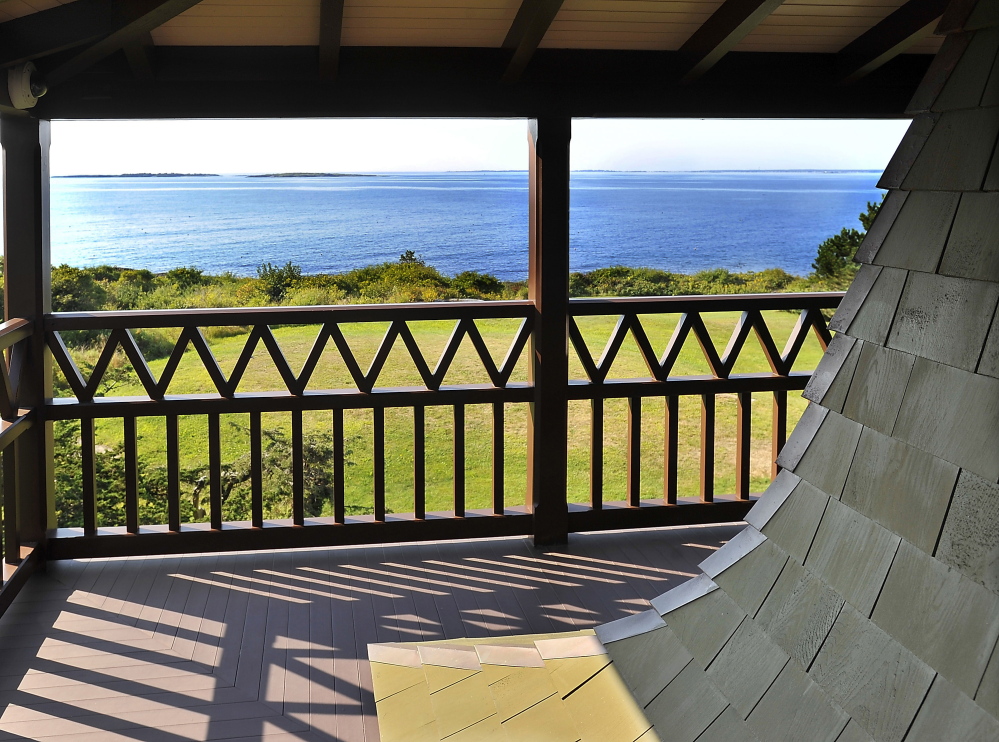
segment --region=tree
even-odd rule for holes
[[[868,202],[866,211],[860,214],[858,218],[863,228],[862,231],[851,228],[843,228],[840,233],[825,240],[819,245],[816,258],[812,265],[816,277],[831,279],[847,278],[851,280],[858,268],[853,259],[877,214],[882,202]]]

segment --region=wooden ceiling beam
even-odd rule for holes
[[[332,82],[336,77],[338,70],[342,31],[344,0],[320,0],[319,53],[319,79],[324,82]]]
[[[197,4],[201,0],[128,0],[124,5],[124,12],[120,14],[118,21],[107,35],[56,67],[45,72],[49,86],[57,85],[79,73],[110,54],[137,42],[154,29]]]
[[[686,60],[685,71],[681,81],[686,83],[694,81],[708,71],[726,54],[779,7],[784,0],[727,0],[712,15],[683,45],[679,51],[682,58]]]
[[[151,56],[154,44],[150,34],[146,33],[122,47],[135,79],[146,82],[156,79]]]
[[[131,118],[406,117],[534,117],[553,114],[580,117],[686,117],[867,118],[900,117],[929,64],[932,55],[905,55],[851,87],[836,86],[834,54],[733,53],[697,85],[677,85],[677,76],[662,71],[678,69],[677,52],[539,49],[531,63],[530,84],[500,85],[498,81],[510,58],[499,48],[341,47],[336,96],[317,94],[316,47],[191,47],[157,46],[155,81],[137,82],[123,55],[112,55],[90,70],[51,90],[31,112],[41,118]]]
[[[116,0],[76,0],[64,5],[60,5],[5,22],[0,25],[0,66],[5,66],[53,54],[102,38],[129,20],[129,3]]]
[[[843,83],[847,84],[858,80],[889,61],[917,41],[932,33],[935,25],[949,4],[949,0],[910,0],[845,47],[837,55]]]
[[[503,48],[513,50],[513,55],[501,79],[502,83],[513,83],[518,80],[546,34],[552,22],[562,6],[563,0],[523,0],[516,16],[503,43]]]

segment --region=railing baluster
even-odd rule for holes
[[[210,521],[212,530],[222,530],[222,496],[221,463],[220,418],[219,413],[209,413],[208,418],[208,443]]]
[[[502,402],[493,403],[492,478],[492,489],[493,511],[495,515],[503,515],[505,511],[505,408]]]
[[[750,495],[751,464],[752,392],[739,392],[737,396],[736,453],[736,493],[742,500],[748,500]]]
[[[385,429],[384,408],[378,407],[373,409],[373,457],[374,491],[374,519],[379,522],[385,521],[386,512],[385,499]]]
[[[416,519],[421,520],[425,519],[426,513],[426,452],[425,407],[417,406],[413,408],[414,428],[414,515]]]
[[[84,535],[89,536],[96,535],[97,531],[96,472],[95,467],[95,423],[93,419],[85,418],[81,420],[81,446],[82,492]]]
[[[454,438],[453,457],[454,479],[454,511],[455,517],[465,517],[465,406],[457,403],[454,407]]]
[[[166,420],[166,438],[167,470],[168,528],[172,533],[181,531],[180,520],[180,472],[178,415],[167,415]]]
[[[641,397],[631,397],[628,401],[627,485],[627,497],[629,505],[633,507],[641,507],[641,434],[642,418]]]
[[[263,493],[262,470],[262,428],[260,412],[250,412],[250,467],[251,489],[251,525],[255,528],[263,528]]]
[[[304,474],[303,431],[303,414],[301,410],[294,410],[291,414],[292,454],[292,500],[293,522],[296,526],[304,525]]]
[[[4,528],[4,561],[10,565],[16,565],[20,563],[20,547],[17,529],[17,495],[16,457],[15,450],[18,445],[16,441],[2,451],[3,468]]]
[[[716,400],[714,394],[702,394],[701,431],[701,465],[700,480],[701,500],[705,502],[712,502],[714,495],[715,446]]]
[[[334,505],[334,522],[341,524],[345,523],[345,467],[344,416],[343,409],[337,408],[332,411],[332,421],[333,467]]]
[[[679,397],[674,395],[670,395],[665,398],[664,464],[664,503],[670,505],[677,505],[678,483],[678,447]]]
[[[125,417],[123,420],[124,450],[125,502],[126,518],[126,529],[129,534],[137,534],[139,529],[138,516],[138,463],[136,417]]]
[[[595,397],[591,402],[591,435],[590,458],[590,508],[596,510],[601,510],[603,506],[603,490],[604,468],[603,447],[604,399]]]
[[[778,456],[786,441],[787,421],[787,391],[773,391],[772,448],[772,459],[771,476],[775,479],[781,469],[776,462]]]

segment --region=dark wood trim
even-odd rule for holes
[[[336,79],[339,63],[343,18],[344,0],[320,0],[319,41],[319,68],[318,72],[320,81],[331,82]]]
[[[0,67],[55,53],[101,38],[127,22],[133,3],[110,0],[75,0],[75,2],[60,5],[5,22],[0,25]]]
[[[249,523],[228,523],[221,531],[195,525],[182,527],[178,533],[145,529],[137,535],[126,534],[123,529],[102,529],[95,537],[65,536],[66,531],[60,530],[50,542],[47,558],[55,560],[63,559],[276,549],[309,548],[346,545],[383,544],[452,539],[489,538],[530,534],[532,519],[528,514],[509,510],[502,516],[494,516],[490,510],[468,512],[466,518],[456,518],[450,513],[428,513],[425,521],[388,513],[385,522],[376,522],[371,518],[347,518],[346,524],[337,524],[330,518],[306,519],[304,526],[266,522],[263,528],[252,528]]]
[[[637,397],[687,396],[707,394],[736,394],[743,392],[796,391],[804,389],[810,377],[809,373],[795,373],[788,376],[780,376],[763,373],[734,375],[726,379],[708,376],[673,377],[664,382],[655,380],[635,379],[610,380],[601,384],[594,384],[581,380],[570,380],[568,387],[569,400],[614,399]]]
[[[680,48],[679,53],[686,62],[682,81],[688,83],[696,80],[717,64],[717,62],[781,5],[784,0],[726,0],[712,15]]]
[[[201,0],[128,0],[121,18],[113,27],[107,35],[51,69],[45,70],[45,77],[50,85],[57,85],[82,72],[112,53],[137,42],[148,36],[149,32],[197,4]]]
[[[20,341],[31,337],[33,332],[33,322],[25,319],[14,318],[6,321],[0,324],[0,350],[5,350]]]
[[[336,524],[329,518],[307,519],[304,526],[293,526],[288,522],[267,522],[263,528],[252,528],[249,523],[227,523],[222,530],[211,530],[206,524],[185,526],[177,534],[158,529],[145,529],[138,535],[128,534],[121,528],[103,529],[94,537],[71,535],[72,529],[62,529],[50,540],[46,558],[53,560],[276,549],[311,548],[346,545],[384,544],[453,539],[495,538],[531,534],[533,520],[529,514],[509,509],[501,517],[487,510],[468,511],[466,518],[454,518],[451,513],[428,513],[426,520],[417,520],[411,516],[387,515],[385,522],[376,522],[370,517],[348,518],[346,524]],[[568,516],[569,529],[574,532],[732,522],[740,522],[757,499],[755,495],[748,501],[719,496],[712,504],[681,497],[678,505],[664,505],[658,501],[642,501],[640,508],[617,502],[605,503],[602,510],[593,510],[583,505],[570,505]]]
[[[619,312],[638,314],[717,312],[820,309],[829,309],[837,307],[843,296],[844,292],[817,292],[807,293],[742,294],[685,296],[604,298],[570,299],[569,310],[572,316],[610,315]]]
[[[949,0],[910,0],[842,49],[837,56],[843,83],[852,83],[867,75],[900,54],[914,42],[932,32],[929,28],[940,18],[949,4]]]
[[[155,80],[155,74],[152,56],[154,44],[150,33],[146,32],[127,42],[122,47],[132,73],[137,81],[148,82]]]
[[[511,84],[518,80],[537,49],[562,6],[564,0],[523,0],[503,43],[503,48],[513,50],[513,54],[501,79],[502,83]]]
[[[424,387],[375,388],[370,394],[349,389],[307,391],[303,396],[286,392],[258,393],[239,393],[229,397],[213,394],[203,394],[168,396],[161,400],[131,397],[98,397],[89,402],[78,402],[71,398],[55,398],[43,410],[46,421],[81,419],[119,418],[126,416],[202,415],[216,412],[224,414],[235,413],[273,412],[386,408],[411,408],[417,406],[436,406],[460,404],[525,403],[534,400],[534,389],[527,383],[513,383],[502,389],[485,384],[443,387],[439,390],[429,390]]]
[[[677,505],[664,505],[661,501],[643,500],[640,507],[634,507],[625,502],[605,502],[601,510],[592,510],[582,506],[572,505],[568,514],[570,532],[661,527],[713,523],[741,522],[756,500],[756,495],[748,501],[729,497],[716,496],[714,502],[703,502],[692,499],[680,498]]]
[[[0,618],[5,613],[21,590],[26,585],[29,578],[40,566],[42,561],[39,547],[30,549],[13,571],[0,585]]]
[[[540,545],[566,542],[568,535],[565,494],[567,486],[568,347],[567,318],[569,314],[569,150],[572,121],[567,118],[540,118],[529,122],[529,296],[536,308],[533,333],[530,345],[529,378],[534,386],[528,428],[527,485],[527,503],[534,516],[534,542]]]
[[[48,121],[0,114],[0,143],[3,149],[4,289],[4,320],[16,318],[32,321],[30,338],[21,337],[11,359],[18,358],[16,405],[25,411],[40,408],[52,394],[52,367],[40,318],[51,311],[51,293],[49,221],[49,167],[50,125]],[[20,542],[44,544],[50,527],[54,526],[55,512],[52,465],[53,447],[51,425],[37,425],[16,421],[0,434],[0,438],[19,437],[15,456]],[[13,331],[14,336],[21,336],[24,326]]]
[[[246,325],[307,324],[369,322],[387,322],[397,318],[405,321],[512,318],[527,317],[533,308],[531,301],[497,301],[493,302],[451,302],[373,305],[350,305],[294,307],[224,308],[219,309],[128,311],[71,313],[51,313],[46,315],[44,324],[47,331],[94,329],[110,330],[115,329],[192,327]]]
[[[499,81],[509,61],[509,50],[484,48],[341,47],[335,92],[318,90],[317,47],[160,47],[155,47],[156,81],[137,82],[123,55],[111,55],[87,72],[52,88],[31,111],[42,118],[390,117],[395,116],[517,117],[560,116],[596,117],[812,117],[865,118],[902,117],[933,56],[903,54],[859,85],[839,87],[835,54],[730,52],[696,85],[679,84],[683,62],[678,52],[607,50],[537,49],[520,83],[502,85]]]

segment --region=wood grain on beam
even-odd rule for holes
[[[684,43],[679,52],[687,61],[686,71],[682,82],[691,82],[704,74],[782,4],[783,0],[728,0]]]
[[[48,71],[46,76],[50,85],[55,85],[77,74],[108,55],[141,39],[151,31],[197,4],[201,0],[130,0],[123,7],[123,12],[108,34],[53,70]]]
[[[319,53],[319,77],[321,81],[333,81],[336,77],[339,64],[339,59],[342,31],[344,0],[320,0]]]
[[[933,32],[934,26],[948,5],[948,0],[910,0],[841,50],[838,55],[844,83],[850,83],[868,74],[901,53],[915,42]]]
[[[503,43],[503,48],[513,50],[513,55],[502,78],[503,83],[512,83],[518,80],[547,32],[552,22],[562,6],[563,0],[523,0],[516,16]]]

